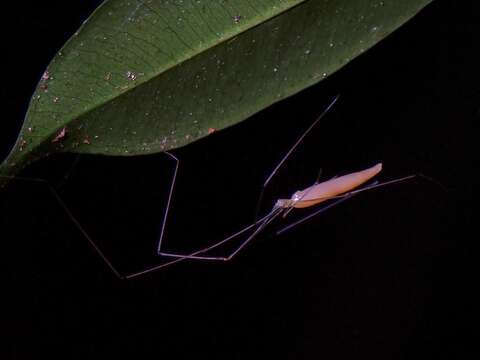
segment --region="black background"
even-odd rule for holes
[[[211,358],[242,359],[268,356],[279,359],[358,358],[459,358],[472,354],[473,322],[474,255],[471,247],[478,236],[473,228],[473,189],[478,180],[474,171],[474,123],[480,117],[477,41],[479,33],[478,14],[468,2],[435,1],[405,26],[323,82],[269,108],[238,125],[174,152],[182,161],[167,235],[170,245],[190,249],[238,229],[251,221],[260,184],[292,143],[337,93],[342,93],[338,104],[308,137],[267,191],[265,210],[274,199],[311,184],[321,166],[326,177],[361,169],[382,160],[385,168],[379,179],[389,179],[417,172],[428,174],[446,186],[447,192],[432,183],[417,180],[363,194],[279,237],[270,229],[230,263],[183,263],[132,281],[116,280],[43,187],[19,182],[2,195],[1,259],[6,266],[2,295],[9,305],[2,307],[1,325],[7,358],[20,359],[41,357],[86,358],[117,356],[179,358],[207,355]],[[74,155],[55,156],[32,166],[25,175],[51,179],[84,226],[122,271],[135,271],[158,261],[152,255],[171,164],[162,154],[140,158],[82,157],[64,185],[59,180],[75,159]],[[0,125],[1,152],[3,157],[14,142],[30,96],[48,61],[101,1],[12,3],[3,13],[2,118]]]

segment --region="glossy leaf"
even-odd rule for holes
[[[113,155],[135,155],[159,152],[185,145],[207,135],[213,130],[219,130],[239,122],[258,111],[323,79],[375,44],[401,25],[431,0],[388,0],[380,1],[358,0],[174,0],[170,1],[108,0],[103,3],[55,56],[42,77],[32,98],[20,136],[12,152],[0,167],[0,174],[14,174],[30,162],[51,153],[64,151]]]

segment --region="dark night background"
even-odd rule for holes
[[[186,262],[135,280],[120,281],[111,274],[44,188],[20,182],[1,195],[1,257],[4,279],[1,296],[8,301],[0,319],[5,358],[22,359],[41,357],[83,358],[128,356],[171,359],[207,355],[211,358],[234,359],[269,357],[279,359],[358,358],[391,359],[471,357],[476,336],[473,327],[473,290],[478,282],[474,276],[476,232],[473,228],[473,187],[478,183],[473,164],[474,123],[480,118],[480,92],[477,48],[479,13],[468,1],[436,1],[395,33],[325,81],[263,111],[240,124],[174,152],[182,161],[167,236],[168,245],[190,250],[206,240],[218,239],[252,221],[259,186],[285,151],[337,92],[342,95],[336,106],[315,129],[276,178],[266,196],[265,211],[275,199],[311,184],[321,166],[326,177],[358,170],[382,161],[385,168],[379,179],[391,179],[420,171],[434,177],[448,189],[420,180],[365,193],[276,238],[271,227],[232,262],[219,264]],[[156,261],[152,255],[171,163],[162,154],[140,158],[116,159],[83,155],[65,185],[59,180],[76,157],[71,155],[54,156],[31,167],[25,175],[51,179],[81,222],[123,271],[135,271]],[[2,63],[2,120],[0,124],[0,152],[3,159],[15,139],[34,86],[51,58],[100,1],[45,1],[28,4],[12,3],[4,10]]]

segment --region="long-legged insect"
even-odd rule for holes
[[[361,188],[358,187],[367,182],[381,171],[382,165],[378,164],[368,169],[328,180],[323,182],[316,181],[313,185],[303,190],[295,192],[290,199],[278,199],[269,213],[258,219],[258,213],[265,189],[283,164],[311,130],[326,114],[330,110],[337,100],[337,95],[329,105],[305,131],[287,152],[268,177],[262,187],[257,205],[256,220],[239,231],[211,245],[186,254],[180,254],[165,252],[162,248],[166,224],[173,195],[180,161],[176,156],[169,152],[164,153],[175,162],[171,183],[169,190],[162,223],[161,231],[157,246],[157,254],[171,260],[135,273],[123,274],[118,270],[86,231],[50,183],[45,180],[15,177],[16,180],[31,181],[44,184],[48,187],[53,196],[74,224],[116,276],[121,279],[131,279],[166,267],[184,260],[207,260],[228,261],[232,259],[266,227],[281,215],[286,216],[292,209],[311,207],[328,200],[337,200],[332,203],[317,210],[313,213],[283,228],[276,233],[279,234],[321,213],[363,191],[411,179],[418,175],[412,175],[380,183],[375,182]],[[209,256],[210,251],[241,236],[249,231],[253,232],[228,254],[224,256]]]

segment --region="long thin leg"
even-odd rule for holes
[[[224,257],[201,256],[200,254],[203,254],[233,239],[260,223],[260,227],[262,227],[262,222],[267,221],[273,212],[265,216],[264,218],[224,239],[210,246],[198,250],[189,254],[179,254],[162,251],[162,245],[168,216],[176,182],[179,165],[179,159],[169,152],[165,152],[169,157],[175,161],[175,166],[170,186],[167,202],[164,213],[161,231],[157,247],[157,254],[162,256],[203,260],[224,260]]]
[[[188,255],[175,256],[175,259],[140,271],[124,275],[118,270],[91,237],[76,218],[55,189],[49,182],[43,179],[35,178],[13,177],[0,176],[0,177],[20,181],[25,181],[39,183],[46,186],[59,205],[65,212],[70,220],[84,237],[112,272],[120,279],[130,279],[156,271],[179,262],[189,259],[195,259],[195,256],[205,253],[233,239],[259,224],[259,226],[252,235],[251,235],[227,257],[222,258],[217,260],[229,260],[235,255],[263,229],[267,225],[281,212],[275,209],[270,213],[265,216],[259,221],[250,225],[221,241],[208,247],[196,251]],[[174,180],[169,192],[169,201],[171,198],[174,184]],[[209,260],[209,257],[196,257],[199,259]],[[168,208],[165,213],[165,220],[168,213]],[[178,161],[177,163],[176,170],[178,169]],[[167,255],[172,257],[173,255]]]
[[[162,251],[162,247],[165,230],[171,202],[173,195],[177,177],[180,162],[178,158],[169,152],[164,152],[175,161],[175,166],[170,186],[167,202],[164,213],[161,231],[157,247],[157,254],[163,256],[181,258],[195,259],[202,260],[223,260],[225,259],[220,257],[202,256],[199,255],[207,252],[235,238],[256,225],[261,222],[268,218],[270,214],[266,216],[261,220],[253,224],[230,236],[225,239],[210,246],[199,250],[193,253],[187,255],[183,254],[178,254],[166,252]]]
[[[19,181],[26,181],[40,183],[46,186],[57,202],[67,215],[72,222],[89,243],[104,262],[119,279],[127,279],[142,275],[176,263],[185,259],[176,259],[133,274],[125,275],[120,273],[110,260],[98,246],[92,238],[76,218],[55,189],[49,182],[43,179],[35,178],[29,178],[10,176],[1,176],[1,177]],[[166,152],[166,154],[176,161],[175,169],[173,175],[163,221],[162,225],[161,236],[160,236],[158,248],[160,248],[161,242],[162,241],[171,200],[178,170],[179,160],[173,154]],[[75,161],[72,167],[76,165]]]
[[[281,214],[283,209],[280,209],[275,212],[273,216],[272,216],[268,219],[246,240],[225,259],[226,261],[230,260],[236,255],[251,241],[252,241],[255,236],[277,217]]]
[[[13,177],[7,177],[1,176],[4,178],[8,178],[13,180],[22,181],[26,181],[38,183],[45,185],[54,198],[63,210],[64,210],[68,217],[80,232],[90,244],[105,263],[115,275],[119,278],[123,278],[119,271],[118,271],[107,257],[96,244],[89,235],[72,213],[65,203],[61,198],[58,193],[49,182],[43,179],[35,178]]]
[[[338,94],[327,107],[315,120],[304,132],[290,148],[287,152],[282,158],[267,178],[263,184],[260,193],[257,203],[256,207],[255,220],[259,217],[258,216],[265,191],[266,188],[272,179],[284,163],[303,140],[305,137],[314,127],[329,111],[339,98]]]
[[[171,202],[176,182],[179,165],[179,159],[175,156],[169,152],[165,152],[165,154],[175,161],[175,166],[172,178],[169,192],[167,202],[164,213],[160,236],[158,241],[157,250],[157,254],[160,254],[166,226],[168,216]]]
[[[232,240],[238,236],[249,230],[257,225],[259,223],[254,223],[237,232],[224,239],[206,247],[200,249],[189,254],[182,254],[166,252],[159,252],[159,255],[169,257],[182,258],[187,259],[210,260],[223,260],[224,257],[204,256],[200,255],[216,248]],[[259,220],[261,221],[265,219]]]
[[[344,194],[337,196],[328,198],[331,199],[338,199],[330,204],[321,208],[310,214],[288,225],[277,231],[277,236],[308,220],[313,217],[318,215],[345,201],[349,199],[355,195],[365,191],[388,185],[390,185],[412,179],[418,176],[420,176],[416,174],[399,178],[379,183],[380,182],[376,181],[371,184],[357,190],[354,190]]]
[[[190,254],[186,255],[162,252],[161,255],[170,257],[191,259],[208,260],[219,260],[226,261],[230,260],[242,249],[251,241],[270,223],[281,213],[283,209],[279,208],[274,209],[260,220],[255,223],[228,237],[227,238],[207,247],[198,250]],[[237,247],[227,256],[203,256],[199,255],[210,251],[222,245],[255,226],[259,225],[257,229],[245,240]]]
[[[65,174],[64,174],[60,180],[56,185],[56,188],[59,189],[65,185],[65,184],[72,174],[74,170],[78,164],[81,158],[81,154],[77,154],[71,165],[69,167]]]
[[[168,262],[134,273],[132,273],[123,277],[125,279],[130,279],[153,272],[174,264],[188,259],[211,260],[219,260],[226,261],[230,260],[260,232],[269,223],[281,212],[276,213],[272,215],[273,211],[260,221],[250,225],[236,233],[217,243],[208,247],[196,251],[188,255],[181,255],[165,253],[161,255],[167,256],[175,258]],[[206,257],[198,256],[201,254],[211,250],[227,242],[258,224],[260,222],[262,223],[256,231],[251,235],[227,257],[218,258],[205,256]]]

